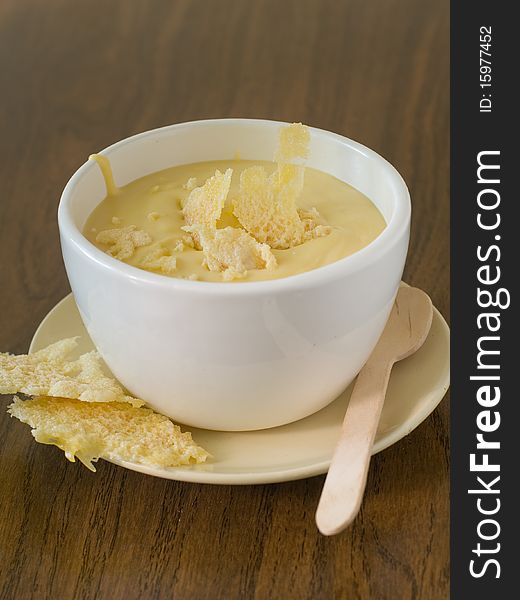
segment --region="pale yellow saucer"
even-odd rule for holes
[[[349,399],[351,386],[345,392],[326,408],[300,421],[278,428],[249,432],[221,432],[184,427],[192,432],[193,438],[214,456],[207,464],[195,467],[171,468],[155,468],[122,461],[112,461],[121,466],[136,471],[163,478],[190,482],[220,484],[261,484],[294,480],[321,474],[327,471]],[[393,369],[373,452],[377,453],[395,443],[416,428],[435,408],[443,398],[449,386],[449,328],[440,313],[435,308],[431,331],[424,345],[416,354],[396,364]],[[29,352],[34,352],[60,339],[81,335],[79,352],[93,350],[93,345],[82,323],[71,293],[57,304],[42,321],[32,340]]]

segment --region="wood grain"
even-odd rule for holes
[[[211,117],[236,116],[296,120],[344,134],[377,150],[398,168],[409,185],[413,202],[413,228],[405,281],[427,291],[445,317],[449,307],[449,109],[448,2],[417,2],[413,0],[258,0],[132,0],[2,0],[0,9],[0,348],[5,351],[24,352],[39,321],[69,290],[60,255],[56,218],[57,201],[68,178],[89,154],[133,133],[175,122]],[[97,475],[64,460],[59,450],[33,443],[28,428],[0,412],[0,598],[67,598],[323,599],[436,599],[448,597],[448,405],[446,401],[412,434],[372,460],[364,505],[352,528],[333,539],[319,535],[313,520],[324,477],[277,485],[242,487],[206,486],[164,481],[100,463]]]

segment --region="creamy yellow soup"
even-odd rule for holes
[[[134,254],[123,261],[140,269],[150,250],[157,246],[165,247],[176,260],[176,269],[166,276],[213,282],[222,282],[222,272],[207,270],[202,251],[189,246],[186,242],[187,234],[180,228],[186,225],[182,209],[193,185],[200,186],[218,170],[234,169],[225,208],[217,226],[221,228],[227,226],[240,227],[240,223],[232,213],[233,199],[238,194],[240,174],[245,168],[260,165],[270,174],[277,168],[275,163],[264,161],[225,160],[203,162],[173,167],[136,180],[121,188],[114,186],[107,163],[104,172],[108,195],[89,216],[84,228],[85,237],[103,251],[107,251],[107,246],[95,240],[101,231],[132,226],[149,234],[152,243],[135,248]],[[297,200],[297,207],[306,210],[317,209],[322,223],[330,226],[330,232],[288,249],[271,249],[278,265],[272,269],[249,269],[240,282],[255,281],[283,278],[318,268],[350,255],[372,242],[386,228],[385,220],[374,204],[364,195],[349,185],[326,173],[306,167],[303,190]],[[191,179],[191,185],[185,185]]]

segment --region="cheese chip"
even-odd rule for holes
[[[217,169],[215,175],[205,181],[203,186],[194,188],[190,193],[186,201],[182,210],[187,225],[202,225],[214,230],[225,203],[231,183],[232,169],[227,169],[224,175]]]
[[[275,156],[276,163],[288,163],[298,159],[304,159],[308,158],[310,139],[310,133],[308,127],[300,123],[294,123],[280,129],[278,147]]]
[[[134,225],[125,227],[106,230],[99,232],[96,237],[96,241],[101,244],[108,246],[107,253],[117,259],[124,260],[134,256],[135,248],[145,246],[152,243],[152,239],[146,231],[139,229]]]
[[[304,166],[290,162],[305,159],[308,155],[310,136],[308,128],[299,122],[280,129],[279,142],[275,157],[278,169],[269,177],[263,167],[257,166],[246,169],[241,173],[239,194],[233,201],[233,211],[242,226],[259,242],[266,243],[272,248],[285,249],[298,245],[309,239],[330,233],[324,226],[316,230],[318,214],[302,219],[295,203],[303,190],[304,178]]]
[[[192,235],[188,233],[187,233],[182,236],[182,240],[183,246],[186,246],[190,248],[194,248],[195,247]]]
[[[77,346],[76,338],[69,338],[55,343],[33,354],[16,356],[6,353],[0,353],[0,394],[22,393],[30,396],[39,395],[63,397],[81,400],[87,402],[126,402],[136,406],[142,406],[145,402],[125,394],[123,389],[116,380],[104,373],[99,354],[94,351],[84,354],[77,360],[68,360],[68,356]]]
[[[204,262],[210,271],[219,271],[224,272],[224,279],[229,280],[245,276],[248,269],[272,269],[277,266],[276,259],[268,245],[259,243],[250,235],[242,229],[230,227],[214,230],[198,225],[189,226],[182,229],[197,234],[204,254]]]
[[[147,253],[140,262],[139,266],[144,269],[159,272],[168,275],[174,274],[177,268],[176,259],[168,248],[160,245],[158,247],[154,248]]]
[[[302,222],[304,229],[304,237],[305,241],[315,238],[325,236],[331,233],[332,227],[323,223],[320,215],[316,208],[312,208],[307,210],[303,209],[298,209],[298,214]]]
[[[23,401],[16,397],[8,409],[9,413],[21,421],[31,426],[35,440],[42,443],[55,445],[65,452],[67,459],[74,463],[76,457],[91,470],[95,471],[94,462],[101,458],[130,462],[153,466],[171,467],[205,462],[209,455],[205,450],[194,443],[190,433],[182,433],[179,427],[168,418],[149,409],[132,407],[125,403],[86,403],[76,400],[61,398],[52,398],[43,396]]]
[[[190,191],[194,189],[197,185],[197,180],[195,177],[191,177],[183,184],[183,188]]]
[[[277,171],[270,178],[262,166],[254,166],[242,171],[240,178],[240,188],[238,196],[234,200],[234,213],[242,226],[260,243],[267,243],[271,248],[285,249],[302,243],[304,228],[297,211],[295,201],[298,194],[299,182],[299,173],[293,173],[294,177],[289,180],[286,169],[280,175],[285,176],[282,181]]]

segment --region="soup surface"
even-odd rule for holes
[[[111,179],[110,166],[104,157],[94,156],[102,168],[107,186],[107,196],[91,213],[84,227],[85,237],[102,250],[136,267],[168,276],[196,280],[218,282],[227,280],[244,282],[283,278],[327,265],[354,253],[370,243],[382,232],[386,225],[384,218],[374,204],[364,195],[349,185],[326,173],[304,166],[303,187],[297,198],[297,210],[310,211],[319,216],[318,222],[324,226],[324,233],[288,248],[266,248],[275,258],[276,266],[268,268],[249,268],[237,276],[223,277],[223,270],[210,270],[201,246],[182,228],[187,225],[183,209],[194,187],[201,186],[219,170],[223,173],[232,168],[231,181],[223,209],[216,225],[217,230],[228,227],[241,228],[241,224],[233,212],[234,200],[240,192],[240,177],[243,171],[253,166],[263,167],[268,175],[276,171],[277,164],[273,162],[237,160],[212,161],[177,166],[140,178],[121,188],[117,188]],[[113,252],[113,239],[117,239],[119,229],[135,240],[130,252]]]

